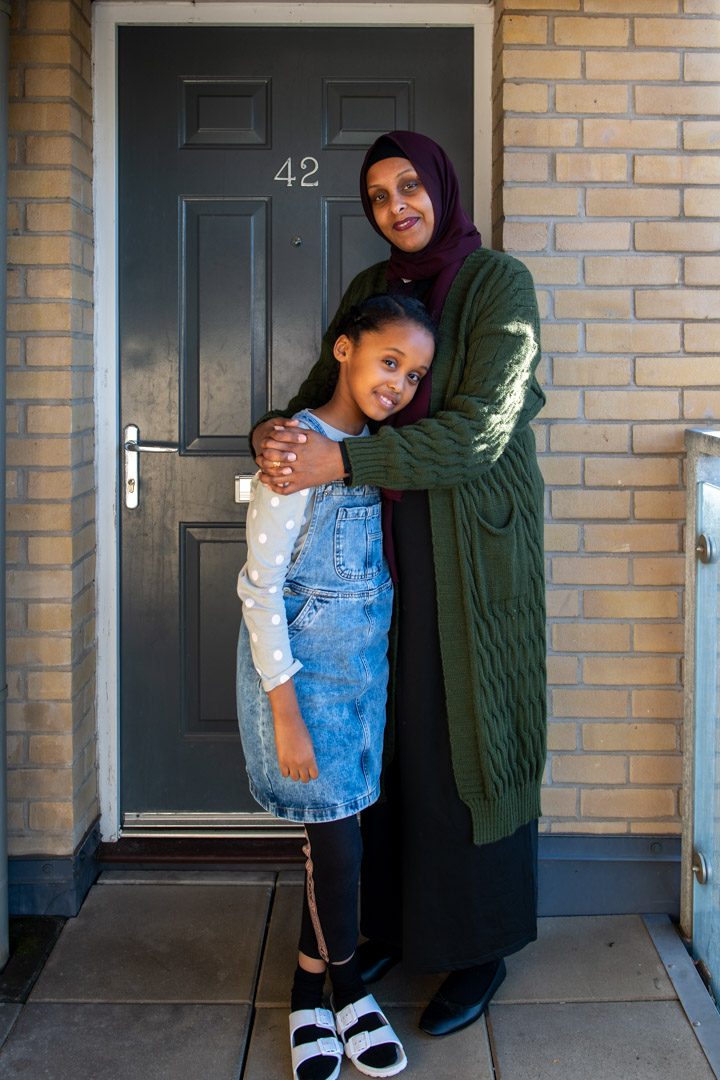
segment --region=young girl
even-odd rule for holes
[[[358,936],[357,907],[361,844],[357,814],[378,799],[388,671],[386,652],[394,590],[382,546],[379,488],[372,486],[349,487],[339,481],[283,497],[254,479],[247,522],[248,559],[239,576],[238,592],[244,603],[237,666],[238,714],[251,791],[258,802],[278,817],[305,823],[306,884],[297,968],[292,989],[290,1027],[294,1080],[335,1080],[344,1051],[362,1073],[375,1077],[393,1076],[407,1065],[403,1048],[372,995],[367,996],[355,950]],[[430,366],[435,346],[435,328],[424,306],[416,299],[383,295],[368,298],[341,321],[334,350],[339,372],[333,394],[322,408],[297,414],[299,424],[338,440],[369,434],[366,420],[382,421],[407,405]],[[321,1004],[327,966],[333,987],[333,1014]]]

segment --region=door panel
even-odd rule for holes
[[[234,651],[240,613],[234,582],[245,557],[244,505],[234,503],[234,475],[254,472],[246,435],[266,408],[285,406],[317,355],[321,334],[354,274],[387,255],[387,247],[364,219],[357,189],[358,171],[368,145],[382,132],[396,127],[420,129],[440,141],[454,158],[467,204],[472,190],[472,31],[468,29],[372,29],[124,27],[119,32],[119,252],[121,426],[137,424],[141,442],[177,444],[177,454],[139,453],[138,508],[121,510],[121,800],[124,813],[241,813],[258,809],[248,793],[235,716]]]

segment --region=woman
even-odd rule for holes
[[[350,284],[336,317],[364,296],[385,290],[419,296],[439,321],[439,338],[432,370],[410,406],[371,437],[337,444],[292,428],[261,424],[252,435],[264,481],[280,493],[344,478],[352,484],[380,484],[385,490],[384,535],[397,586],[385,776],[386,801],[363,813],[362,930],[370,940],[364,948],[366,981],[381,977],[399,958],[417,970],[450,972],[423,1014],[419,1026],[430,1035],[445,1035],[467,1026],[480,1016],[505,975],[504,958],[536,937],[537,827],[545,752],[545,626],[542,526],[543,490],[530,423],[545,402],[534,373],[540,358],[538,310],[532,279],[525,267],[511,257],[482,248],[479,234],[460,205],[456,175],[444,151],[428,137],[399,130],[379,139],[369,151],[361,172],[361,196],[370,224],[391,243],[390,259],[363,272]],[[336,324],[327,330],[320,357],[286,414],[323,401]]]

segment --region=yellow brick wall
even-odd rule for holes
[[[92,305],[92,121],[90,4],[58,0],[13,2],[10,49],[10,148],[8,230],[8,437],[7,441],[8,619],[8,806],[10,854],[72,854],[98,815],[95,757],[94,496]]]
[[[547,406],[535,428],[547,490],[548,663],[550,718],[544,829],[561,833],[670,833],[680,831],[678,790],[681,780],[683,518],[683,429],[720,420],[720,289],[720,85],[720,0],[554,0],[510,0],[497,11],[494,59],[494,245],[515,253],[533,272],[541,299]]]

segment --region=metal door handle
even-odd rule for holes
[[[179,449],[178,445],[166,444],[140,443],[139,438],[139,428],[135,425],[126,425],[124,432],[123,448],[124,452],[124,472],[125,504],[128,509],[136,509],[139,502],[139,484],[138,453],[142,452],[161,453],[177,453]]]

